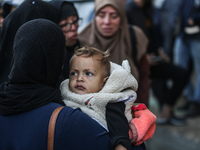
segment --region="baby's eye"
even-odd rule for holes
[[[72,72],[71,71],[70,76],[76,76],[78,74],[76,72]]]
[[[86,72],[86,75],[88,76],[92,76],[94,75],[90,72]]]

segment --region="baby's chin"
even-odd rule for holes
[[[73,92],[77,94],[83,95],[84,94],[88,94],[88,92],[81,90],[70,90]]]

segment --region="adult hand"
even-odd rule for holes
[[[157,58],[159,57],[152,53],[151,54],[147,54],[146,56],[148,61],[151,66],[158,65],[159,61],[160,62]]]
[[[171,61],[169,57],[164,51],[162,48],[159,48],[158,52],[160,57],[165,61],[169,63],[171,62],[169,61]]]
[[[189,18],[188,20],[188,24],[191,26],[195,25],[195,24],[192,18]]]

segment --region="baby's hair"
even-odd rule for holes
[[[78,49],[75,49],[74,54],[76,56],[92,57],[96,57],[94,58],[100,61],[101,61],[101,65],[105,68],[105,76],[109,76],[110,74],[110,62],[108,57],[110,56],[110,52],[108,50],[104,51],[102,51],[94,47],[90,46],[85,46]],[[94,56],[101,56],[97,58],[97,57]]]

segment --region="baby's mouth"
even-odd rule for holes
[[[79,90],[84,90],[86,88],[80,85],[78,85],[74,87]]]

